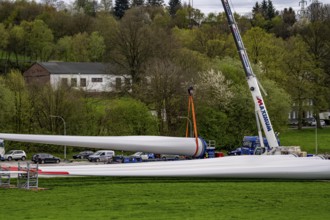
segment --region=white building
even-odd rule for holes
[[[84,90],[88,92],[105,92],[122,91],[123,87],[126,86],[130,87],[131,83],[131,79],[129,76],[117,75],[111,72],[112,69],[110,64],[97,63],[81,62],[37,62],[31,66],[28,70],[23,73],[25,79],[27,83],[50,83],[54,89],[61,85],[66,85],[74,88],[78,88]]]

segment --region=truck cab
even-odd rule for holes
[[[257,136],[244,136],[242,144],[242,146],[232,151],[228,152],[228,155],[259,155],[264,153],[266,149],[268,152],[270,149],[268,142],[266,138],[263,138],[263,142],[265,147],[263,149],[261,146],[260,138]]]

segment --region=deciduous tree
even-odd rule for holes
[[[144,12],[145,9],[141,8],[134,8],[129,10],[122,20],[120,24],[113,37],[113,49],[111,53],[111,57],[112,61],[116,63],[122,70],[124,74],[129,74],[132,78],[133,84],[140,81],[141,77],[142,69],[143,65],[148,59],[151,55],[152,48],[151,39],[150,19]]]

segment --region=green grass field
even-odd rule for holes
[[[31,191],[19,189],[0,189],[1,201],[0,212],[4,219],[291,219],[328,219],[330,214],[330,183],[326,181],[271,181],[204,179],[170,178],[124,178],[102,177],[89,177],[83,178],[78,177],[74,178],[40,178],[39,186],[49,190]]]
[[[330,127],[325,127],[327,128],[317,129],[317,135],[316,134],[315,128],[305,128],[301,130],[294,129],[290,129],[285,132],[279,136],[281,143],[281,145],[286,146],[301,146],[301,149],[308,152],[309,153],[315,153],[316,149],[316,144],[317,142],[317,147],[318,153],[326,153],[330,154]],[[317,141],[316,142],[316,137],[317,137]]]
[[[300,219],[314,219],[321,220],[330,218],[330,181],[290,181],[268,180],[241,180],[190,178],[129,178],[107,177],[74,177],[70,178],[39,178],[39,186],[48,190],[31,191],[20,189],[8,189],[0,188],[0,196],[1,200],[0,211],[1,219],[254,219]],[[294,129],[280,135],[282,145],[298,145],[309,152],[313,152],[315,145],[315,129],[306,129],[299,131]],[[329,143],[330,128],[318,130],[319,150],[330,152],[328,143]],[[12,183],[14,186],[16,180],[12,178]]]

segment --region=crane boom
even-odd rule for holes
[[[246,51],[239,31],[233,14],[230,7],[228,0],[221,0],[227,19],[229,25],[241,60],[246,76],[250,91],[252,95],[259,118],[264,132],[268,142],[271,148],[278,147],[278,142],[271,123],[264,101],[261,94],[257,79],[252,70],[248,56]]]

